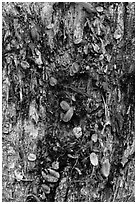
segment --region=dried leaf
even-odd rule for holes
[[[60,178],[60,174],[56,171],[52,169],[49,168],[48,170],[50,174],[50,175],[54,176],[54,177],[59,179]]]
[[[35,121],[36,123],[37,124],[39,116],[38,115],[37,111],[35,107],[35,101],[33,101],[30,105],[29,111],[29,115],[31,119]]]
[[[53,176],[49,174],[46,174],[43,170],[42,173],[42,177],[47,181],[52,183],[56,183],[58,180],[58,178]]]
[[[90,161],[93,166],[97,166],[98,164],[98,157],[93,151],[90,155]]]
[[[66,122],[70,121],[72,117],[74,112],[74,108],[72,106],[63,117],[63,121]]]
[[[103,7],[99,6],[95,8],[97,9],[96,10],[99,12],[103,12]]]
[[[21,172],[20,172],[16,169],[14,172],[15,176],[18,182],[19,181],[23,179],[23,176]]]
[[[21,63],[21,67],[24,69],[28,69],[30,66],[28,62],[26,61],[22,61]]]
[[[36,64],[41,65],[43,64],[41,57],[41,52],[37,49],[35,47],[35,51],[37,58],[36,56],[35,62]]]
[[[75,127],[74,129],[73,127],[73,132],[76,138],[80,138],[82,135],[82,128],[80,127]]]
[[[57,83],[57,79],[56,79],[53,77],[51,77],[49,81],[50,81],[50,85],[53,86],[55,86]]]
[[[74,62],[71,67],[70,70],[70,75],[72,76],[79,71],[79,67],[78,63]]]
[[[31,35],[34,41],[35,40],[39,40],[39,34],[37,29],[35,25],[31,28]]]
[[[80,24],[81,23],[77,23],[74,31],[74,37],[73,35],[74,41],[74,43],[77,44],[81,43],[83,36],[83,30]]]
[[[85,187],[82,187],[80,191],[81,195],[84,195],[85,196],[89,194],[89,190]]]
[[[36,155],[32,153],[31,152],[28,156],[28,160],[32,162],[34,162],[36,159]]]
[[[120,29],[117,29],[114,34],[114,38],[116,39],[120,39],[122,37],[122,33]]]
[[[98,136],[97,134],[93,134],[91,138],[93,142],[97,142]]]
[[[102,174],[106,177],[108,177],[110,172],[110,166],[109,159],[107,159],[103,162],[102,166],[102,170],[101,168]]]
[[[41,185],[45,193],[48,194],[50,193],[50,187],[45,184],[43,184]]]
[[[92,44],[94,51],[98,53],[100,49],[98,45],[96,44]]]
[[[66,111],[68,111],[70,109],[70,105],[65,101],[62,101],[60,104],[61,108]]]
[[[60,162],[56,161],[52,163],[52,168],[57,170],[58,168],[59,170],[59,163]]]

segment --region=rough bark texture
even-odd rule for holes
[[[122,3],[99,2],[95,3],[30,3],[21,3],[3,3],[2,53],[3,106],[3,134],[2,138],[3,146],[3,175],[2,180],[3,188],[2,195],[3,201],[9,202],[26,201],[52,201],[56,202],[65,201],[69,202],[96,201],[124,201],[128,202],[135,201],[134,185],[135,181],[135,122],[134,117],[135,103],[135,3],[130,2]]]

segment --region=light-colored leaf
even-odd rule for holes
[[[102,169],[102,174],[106,177],[108,177],[110,172],[110,166],[109,159],[107,159],[103,162],[102,167],[101,171]]]
[[[35,101],[32,101],[29,108],[29,114],[30,118],[36,122],[37,123],[39,118],[35,105]]]
[[[70,121],[72,117],[74,112],[74,108],[72,107],[66,112],[68,113],[64,114],[63,119],[64,122],[66,122]]]
[[[36,155],[32,153],[31,152],[28,156],[28,160],[32,162],[34,162],[36,159]]]
[[[68,111],[70,109],[70,105],[65,101],[62,101],[60,104],[61,108],[66,111]]]
[[[49,81],[51,86],[53,86],[57,85],[57,79],[53,78],[55,77],[50,77],[50,80]]]
[[[82,135],[82,128],[80,127],[75,127],[74,129],[73,127],[73,132],[76,138],[80,138]]]
[[[72,76],[79,71],[79,67],[78,63],[74,62],[71,67],[70,70],[70,75]]]
[[[98,164],[98,157],[93,151],[90,155],[90,161],[93,166],[97,166]]]
[[[95,8],[97,9],[96,10],[99,12],[103,12],[103,7],[99,6]]]
[[[97,142],[98,136],[97,134],[93,134],[91,138],[93,142]]]
[[[52,168],[57,170],[58,168],[59,170],[59,163],[60,162],[56,161],[52,163]]]
[[[114,34],[114,38],[117,40],[121,38],[122,37],[122,33],[120,29],[117,29]]]
[[[21,61],[21,67],[24,69],[28,69],[30,66],[28,62],[26,61]]]
[[[21,172],[20,173],[17,169],[14,171],[15,177],[17,180],[17,181],[21,181],[23,178],[23,176]]]
[[[43,64],[41,57],[41,52],[37,49],[35,47],[35,52],[37,56],[35,60],[36,64],[41,65]]]
[[[73,39],[74,37],[74,43],[77,44],[81,43],[83,36],[83,30],[81,26],[80,22],[78,22],[75,27],[74,34]]]
[[[42,173],[42,177],[47,181],[52,183],[56,183],[58,180],[58,178],[53,176],[49,174],[46,174],[43,170]]]
[[[48,194],[50,193],[50,187],[45,184],[43,184],[41,185],[45,193]]]
[[[50,174],[50,175],[54,176],[54,177],[59,179],[60,178],[60,174],[56,171],[52,169],[49,168],[48,170]]]

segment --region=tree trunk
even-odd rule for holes
[[[21,3],[17,2],[7,3],[2,4],[2,66],[3,94],[2,98],[3,128],[3,201],[11,202],[23,201],[58,202],[62,201],[73,202],[79,202],[84,201],[89,202],[102,201],[133,202],[135,198],[134,186],[135,178],[135,121],[134,117],[135,107],[135,2],[115,3],[102,2],[94,3],[77,2],[59,3],[41,3],[37,2]],[[91,155],[95,155],[94,159]]]

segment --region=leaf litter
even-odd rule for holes
[[[103,201],[120,201],[134,199],[134,137],[134,104],[135,100],[134,81],[134,39],[134,3],[85,2],[47,3],[30,2],[26,3],[14,2],[5,2],[2,7],[3,17],[3,30],[2,34],[3,40],[3,129],[3,175],[15,173],[17,179],[11,189],[5,188],[11,177],[6,176],[3,185],[3,201],[35,201],[39,202],[80,201],[96,202]],[[117,182],[123,171],[123,182],[126,189],[120,188]],[[13,145],[15,152],[10,151],[8,156],[7,149]],[[126,170],[127,166],[129,173],[127,177]],[[127,192],[131,195],[128,199]],[[18,173],[17,169],[21,169]]]

